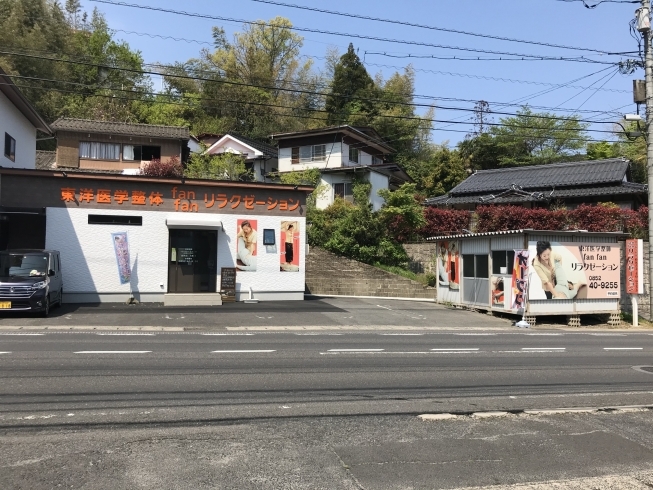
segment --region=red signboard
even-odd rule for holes
[[[626,240],[625,256],[626,268],[626,290],[627,294],[643,294],[643,244],[642,240],[634,239]]]

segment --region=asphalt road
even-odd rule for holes
[[[534,489],[563,488],[622,488],[642,490],[653,487],[653,423],[653,356],[653,332],[532,330],[512,329],[506,321],[466,312],[450,321],[450,310],[431,312],[421,304],[372,303],[314,304],[317,325],[332,317],[334,328],[298,328],[292,331],[230,330],[226,327],[200,329],[194,332],[150,331],[57,331],[0,329],[0,489],[82,488],[87,489],[172,489],[184,488],[249,489],[418,489],[480,487]],[[362,323],[366,314],[384,316],[388,328],[359,331],[348,329],[336,316],[359,316]],[[603,411],[568,414],[527,413],[531,410],[600,406]],[[440,328],[414,326],[409,314],[438,320]],[[418,414],[457,414],[455,419],[424,422]],[[271,323],[281,313],[267,306]],[[489,411],[508,412],[488,419]],[[451,331],[443,325],[455,321]],[[528,487],[508,486],[529,483]]]

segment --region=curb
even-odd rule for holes
[[[653,411],[653,405],[631,405],[627,406],[597,407],[562,408],[550,409],[512,409],[503,411],[463,412],[448,412],[418,415],[418,418],[424,421],[463,420],[497,418],[513,415],[522,416],[533,416],[571,414],[604,413],[627,413],[647,411]]]
[[[436,299],[428,298],[419,298],[397,297],[373,296],[365,296],[343,295],[331,295],[309,294],[304,294],[304,298],[313,298],[317,299],[322,298],[345,298],[364,299],[387,300],[405,301],[433,303],[437,303]]]

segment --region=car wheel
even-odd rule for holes
[[[44,302],[44,307],[41,313],[41,316],[44,317],[44,318],[49,316],[50,310],[50,303],[49,296],[46,296]]]

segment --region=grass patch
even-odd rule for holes
[[[385,271],[420,283],[426,286],[434,287],[436,283],[436,279],[435,275],[431,274],[418,274],[406,269],[396,266],[390,266],[378,263],[375,263],[374,266]]]

